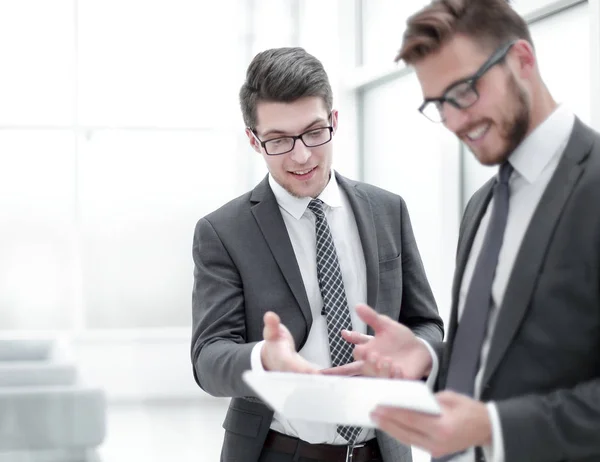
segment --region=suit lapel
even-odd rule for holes
[[[481,220],[484,215],[492,196],[494,182],[496,178],[492,178],[473,198],[472,205],[465,211],[464,226],[462,231],[457,250],[457,259],[452,291],[453,306],[451,312],[450,324],[448,334],[448,344],[452,345],[458,322],[458,311],[460,292],[462,280],[473,242],[480,224]]]
[[[378,294],[379,268],[379,261],[376,232],[372,208],[367,195],[348,180],[340,175],[336,173],[336,178],[338,183],[345,193],[348,199],[355,218],[364,255],[366,268],[367,290],[367,304],[375,309],[377,304]]]
[[[255,204],[252,208],[252,212],[265,239],[306,320],[308,326],[312,325],[312,314],[297,261],[275,197],[268,183],[268,176],[252,191],[251,200]],[[340,186],[346,194],[355,217],[365,259],[367,286],[367,304],[373,308],[377,306],[379,273],[379,260],[376,233],[372,209],[367,195],[348,180],[336,173],[336,178]]]
[[[527,310],[549,245],[556,225],[565,205],[584,169],[582,163],[589,153],[594,138],[577,118],[573,130],[563,156],[538,205],[521,244],[505,293],[495,329],[484,375],[483,382],[484,387],[494,373],[512,340]]]
[[[300,308],[309,328],[312,324],[312,314],[297,260],[276,199],[268,183],[268,176],[252,191],[251,200],[255,205],[251,209],[259,227],[273,255]]]

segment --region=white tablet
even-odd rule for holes
[[[436,415],[441,412],[438,403],[429,388],[421,381],[373,378],[302,374],[293,373],[245,371],[242,378],[257,394],[263,400],[275,410],[287,418],[327,423],[353,425],[367,427],[376,427],[369,415],[377,405],[400,407]]]

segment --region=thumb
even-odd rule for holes
[[[270,311],[264,314],[263,320],[265,325],[263,331],[263,337],[265,341],[275,341],[279,339],[281,331],[280,327],[281,325],[280,319],[278,315]]]
[[[462,395],[449,390],[445,390],[440,392],[436,393],[435,397],[440,405],[447,408],[455,407],[457,403],[462,399]]]

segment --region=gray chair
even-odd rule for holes
[[[104,441],[106,433],[106,400],[102,390],[79,383],[75,365],[57,361],[53,356],[54,343],[49,340],[14,340],[0,339],[0,461],[21,462],[90,462],[98,460],[96,450]]]

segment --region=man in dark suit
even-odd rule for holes
[[[432,343],[432,354],[405,328],[363,306],[357,309],[362,319],[375,329],[375,339],[355,348],[355,359],[366,360],[363,372],[391,377],[419,378],[438,375],[437,388],[443,415],[436,417],[382,407],[374,413],[380,428],[407,444],[423,447],[441,460],[471,461],[599,461],[600,453],[600,137],[563,106],[557,105],[541,79],[528,27],[505,0],[436,0],[409,19],[399,58],[414,67],[425,98],[420,112],[454,132],[484,165],[499,165],[498,174],[477,191],[466,206],[460,229],[449,332],[446,343]]]
[[[250,146],[265,159],[270,174],[252,190],[198,221],[193,242],[194,271],[192,358],[195,379],[200,387],[213,396],[233,397],[224,423],[225,433],[221,461],[265,462],[339,460],[402,462],[411,460],[410,449],[380,432],[288,420],[269,409],[241,379],[242,372],[248,369],[315,372],[352,361],[352,348],[340,335],[342,328],[368,332],[354,311],[355,304],[366,301],[378,311],[406,325],[423,340],[434,342],[443,339],[442,324],[423,268],[404,201],[399,196],[367,184],[348,180],[332,170],[332,147],[338,124],[338,111],[332,108],[332,95],[327,76],[320,62],[300,48],[281,48],[260,52],[249,66],[246,80],[239,95]]]

